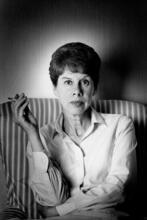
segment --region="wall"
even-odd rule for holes
[[[81,41],[93,46],[100,55],[102,59],[101,78],[101,85],[98,92],[101,98],[118,98],[132,100],[147,103],[147,76],[146,71],[147,67],[146,58],[146,52],[147,46],[146,39],[147,35],[146,26],[146,3],[133,1],[125,1],[115,0],[111,1],[99,0],[77,0],[79,1],[70,0],[60,1],[62,0],[39,1],[27,0],[23,1],[17,0],[13,1],[3,0],[0,4],[0,23],[1,27],[0,44],[0,102],[6,101],[8,96],[12,96],[17,93],[24,92],[30,97],[53,97],[52,89],[48,74],[49,63],[52,52],[59,46],[64,43],[72,41]]]

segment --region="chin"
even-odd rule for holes
[[[83,109],[74,109],[70,108],[72,109],[68,109],[68,112],[73,115],[79,115],[83,114],[86,110],[82,108]]]
[[[80,115],[84,114],[85,110],[86,111],[88,107],[88,105],[82,105],[78,107],[68,103],[67,105],[63,105],[64,110],[69,114],[72,115]]]

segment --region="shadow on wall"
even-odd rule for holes
[[[122,51],[118,50],[120,51],[113,51],[113,53],[109,54],[109,57],[103,61],[102,62],[101,72],[100,75],[100,83],[98,91],[99,95],[101,99],[123,99],[124,90],[125,88],[125,84],[129,76],[131,69],[130,51]]]

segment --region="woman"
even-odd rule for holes
[[[54,125],[45,125],[43,128],[39,129],[37,121],[31,112],[28,107],[29,102],[26,96],[22,94],[15,97],[12,103],[14,116],[17,123],[21,125],[26,132],[29,140],[27,152],[30,168],[30,186],[33,191],[35,199],[38,205],[38,209],[43,217],[81,213],[85,212],[90,213],[94,212],[98,213],[105,208],[114,207],[124,200],[123,194],[124,186],[129,178],[131,170],[131,157],[136,146],[136,142],[133,123],[130,119],[125,116],[114,114],[101,114],[96,112],[91,106],[92,99],[96,91],[99,80],[100,59],[94,49],[82,43],[77,42],[66,44],[57,49],[52,56],[49,69],[50,77],[54,87],[54,93],[58,98],[62,106],[62,112],[57,119]]]

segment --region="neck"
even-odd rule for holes
[[[70,115],[65,112],[64,113],[64,129],[66,133],[78,136],[79,137],[83,136],[83,135],[88,128],[90,123],[90,109],[89,109],[81,115]]]

